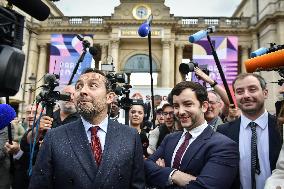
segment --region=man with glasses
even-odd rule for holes
[[[164,120],[164,124],[162,124],[158,126],[153,130],[149,133],[149,146],[147,150],[148,154],[153,154],[161,143],[165,136],[175,130],[174,123],[175,123],[174,116],[174,112],[173,107],[169,104],[164,104],[162,108],[162,112],[160,112],[160,115],[156,115],[161,117],[162,116]]]
[[[209,92],[208,90],[209,107],[207,111],[204,116],[205,116],[205,119],[208,123],[213,129],[215,131],[216,131],[218,126],[222,124],[223,122],[220,116],[223,116],[224,120],[228,122],[228,121],[232,121],[238,118],[239,116],[239,111],[237,107],[234,107],[234,104],[230,104],[227,94],[224,88],[206,74],[200,69],[199,68],[195,68],[194,70],[197,77],[199,79],[210,85],[211,89]]]
[[[221,100],[220,96],[214,91],[208,91],[209,106],[207,110],[204,115],[205,119],[208,123],[209,127],[210,125],[215,132],[217,128],[220,124],[223,124],[223,122],[219,115],[222,107]]]

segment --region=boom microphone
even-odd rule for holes
[[[16,113],[15,111],[10,105],[6,104],[0,104],[0,130],[4,128],[16,117]]]
[[[244,62],[247,72],[251,73],[257,70],[276,70],[280,68],[280,67],[284,67],[284,49],[280,50],[263,55],[253,58],[249,59]]]
[[[8,2],[16,6],[20,9],[22,10],[34,18],[40,21],[43,21],[47,19],[50,13],[50,9],[49,8],[46,4],[39,0],[27,0],[29,1],[21,0],[8,0]]]
[[[152,13],[145,22],[139,27],[138,32],[139,36],[144,37],[146,37],[149,33],[151,28],[150,28],[153,18]]]
[[[259,56],[260,56],[267,53],[269,50],[270,49],[266,48],[262,47],[263,48],[260,48],[255,51],[251,53],[251,58],[253,58]]]
[[[283,49],[284,49],[284,45],[277,45],[274,43],[270,43],[270,48],[263,48],[265,47],[260,48],[255,51],[251,53],[251,58],[258,57],[256,56],[261,56],[261,55],[273,52]]]
[[[216,31],[215,26],[212,26],[208,27],[206,30],[202,30],[190,36],[189,37],[189,42],[193,43],[198,41],[203,38],[207,36],[208,33],[212,33]]]

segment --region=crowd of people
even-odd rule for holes
[[[12,123],[14,140],[12,144],[7,143],[7,129],[0,130],[0,189],[19,188],[41,189],[48,188],[80,188],[84,189],[95,188],[142,188],[181,188],[200,189],[204,188],[231,189],[271,189],[284,187],[284,148],[282,144],[283,140],[283,106],[277,116],[270,114],[265,108],[264,102],[268,95],[266,82],[260,75],[252,73],[244,73],[237,76],[232,85],[236,101],[236,105],[231,104],[224,88],[198,68],[194,70],[198,78],[209,85],[210,89],[201,84],[189,81],[183,81],[174,86],[168,97],[168,101],[164,102],[159,94],[154,96],[154,109],[150,121],[146,106],[143,102],[138,101],[130,106],[128,126],[121,117],[119,99],[111,89],[111,85],[104,73],[99,70],[89,68],[83,72],[74,86],[66,86],[61,92],[71,95],[69,102],[59,101],[59,108],[54,111],[54,116],[50,117],[46,115],[40,116],[41,108],[33,105],[27,106],[25,120],[21,123],[15,119]],[[13,155],[14,165],[13,173],[9,174],[9,155]],[[35,140],[35,153],[31,153],[31,147]],[[38,136],[34,127],[35,123],[39,124]],[[141,99],[141,95],[135,94],[132,98]]]

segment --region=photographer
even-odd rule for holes
[[[223,122],[221,118],[221,114],[226,117],[228,115],[230,102],[229,101],[227,94],[224,88],[206,74],[199,68],[195,66],[194,71],[195,73],[198,78],[199,79],[207,83],[211,86],[213,90],[209,91],[208,92],[209,107],[208,108],[204,115],[205,119],[212,128],[216,131],[218,125],[222,124]]]
[[[70,95],[70,99],[69,101],[65,101],[61,100],[58,102],[59,104],[60,109],[55,111],[53,115],[54,116],[53,127],[54,128],[64,124],[72,122],[77,120],[79,117],[78,113],[77,113],[75,105],[73,99],[74,101],[74,96],[75,90],[74,86],[70,85],[66,85],[61,92],[61,94]]]
[[[66,86],[65,86],[61,92],[61,94],[69,95],[70,96],[70,100],[69,101],[65,101],[61,100],[59,102],[60,109],[54,112],[53,114],[53,118],[49,116],[46,115],[41,118],[39,129],[38,139],[42,138],[43,136],[42,135],[47,131],[52,128],[55,128],[64,124],[69,123],[75,121],[79,118],[79,116],[76,111],[75,105],[73,101],[74,99],[74,94],[75,90],[74,86],[68,85]],[[27,136],[27,140],[29,144],[32,140],[31,133],[30,131],[28,135]]]

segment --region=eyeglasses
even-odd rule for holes
[[[174,116],[174,112],[163,112],[163,114],[162,112],[163,116],[165,116],[170,115],[168,116],[172,117]]]
[[[163,115],[163,112],[156,112],[156,115]]]
[[[211,105],[215,105],[220,102],[218,101],[209,101],[209,104]]]

